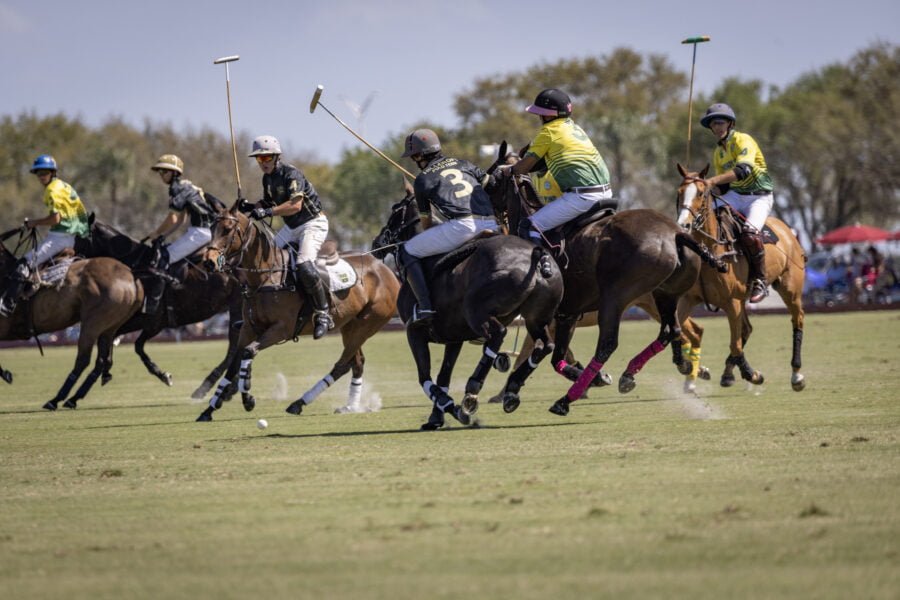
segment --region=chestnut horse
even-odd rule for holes
[[[626,308],[645,296],[659,315],[661,327],[656,339],[631,360],[619,380],[619,392],[626,393],[635,388],[635,376],[648,361],[671,343],[673,347],[673,359],[680,372],[688,375],[692,365],[682,357],[682,324],[688,315],[679,309],[679,298],[696,283],[702,261],[716,268],[724,268],[705,247],[697,243],[681,230],[674,221],[659,212],[647,209],[634,209],[611,214],[587,214],[565,227],[565,255],[557,260],[564,265],[565,294],[559,308],[553,363],[557,372],[576,382],[549,410],[555,414],[566,415],[572,402],[576,401],[597,378],[603,366],[617,348],[620,322]],[[565,356],[578,315],[594,310],[598,312],[599,337],[594,356],[586,368],[579,369],[567,363]],[[494,202],[506,205],[509,230],[516,231],[519,219],[534,210],[529,198],[535,194],[529,178],[505,178]]]
[[[9,317],[0,317],[0,340],[25,340],[40,334],[64,329],[79,322],[81,324],[74,367],[54,398],[42,405],[46,410],[56,410],[59,403],[64,400],[64,407],[75,409],[80,399],[84,398],[99,377],[104,385],[112,378],[107,372],[112,363],[113,340],[119,328],[140,309],[143,299],[143,287],[128,267],[111,257],[72,261],[61,281],[45,287],[37,282],[38,275],[34,274],[27,288],[26,297]],[[14,230],[0,236],[0,282],[15,268],[16,258],[1,242],[19,230]],[[96,363],[74,395],[66,399],[72,389],[89,363],[95,344],[99,350]],[[5,381],[12,382],[12,374],[1,369]]]
[[[213,412],[221,407],[223,393],[237,374],[244,407],[248,412],[255,407],[255,400],[250,393],[252,361],[259,352],[273,345],[312,333],[311,307],[293,280],[290,252],[276,247],[272,230],[259,222],[251,222],[235,205],[216,218],[212,230],[212,239],[204,254],[205,263],[209,269],[228,270],[235,274],[244,289],[243,318],[235,355],[227,371],[198,421],[211,421]],[[385,325],[396,314],[396,300],[400,285],[394,274],[380,261],[366,254],[349,254],[344,257],[355,273],[356,281],[350,288],[331,293],[331,316],[343,339],[344,350],[332,370],[286,409],[289,414],[298,414],[323,391],[352,368],[352,373],[347,408],[352,411],[358,407],[361,392],[365,358],[361,346]]]
[[[138,312],[119,330],[118,335],[140,330],[140,334],[135,341],[134,348],[147,370],[167,385],[172,386],[172,375],[160,369],[145,351],[145,344],[165,328],[182,326],[203,321],[225,311],[229,311],[230,323],[234,323],[240,319],[242,300],[239,287],[235,278],[223,273],[209,273],[191,264],[189,257],[171,268],[181,270],[181,281],[179,285],[168,286],[156,312],[152,314]],[[88,257],[107,256],[115,257],[128,266],[140,277],[159,277],[155,268],[155,249],[138,241],[107,224],[92,220],[89,238],[77,240],[75,250],[79,255]],[[191,396],[196,399],[203,398],[224,373],[236,348],[237,340],[237,329],[228,327],[228,347],[225,358],[208,375]]]
[[[502,393],[503,411],[512,413],[520,404],[519,392],[530,375],[553,348],[548,329],[564,292],[560,270],[554,267],[549,275],[541,274],[537,264],[543,252],[522,239],[496,235],[470,241],[447,255],[430,257],[424,260],[431,277],[430,286],[437,313],[430,326],[414,325],[406,327],[407,340],[417,367],[420,386],[433,404],[432,413],[421,429],[434,430],[443,426],[446,411],[466,425],[478,407],[477,397],[491,368],[504,372],[509,369],[509,358],[500,349],[507,331],[506,326],[521,314],[528,332],[542,343],[509,377]],[[387,223],[373,243],[374,255],[384,257],[389,246],[395,248],[422,230],[418,209],[412,191],[408,190],[406,198],[394,205]],[[464,341],[484,339],[482,356],[467,382],[463,401],[458,407],[447,391],[454,368]],[[405,322],[410,320],[415,298],[409,285],[403,285],[398,302],[400,315]],[[444,345],[444,359],[436,381],[432,381],[429,342]]]
[[[688,231],[697,242],[703,244],[715,254],[727,260],[731,267],[727,273],[719,273],[707,268],[701,270],[699,285],[694,293],[684,298],[682,302],[694,306],[702,302],[722,308],[727,315],[731,334],[730,352],[720,383],[726,387],[734,384],[733,368],[737,366],[742,378],[754,384],[764,383],[764,376],[750,367],[743,350],[752,329],[746,316],[745,301],[749,293],[748,276],[748,261],[741,250],[735,250],[733,234],[719,221],[732,215],[730,210],[717,210],[714,205],[714,193],[705,183],[708,166],[700,172],[688,172],[680,164],[676,166],[683,179],[678,189],[678,224]],[[796,391],[802,391],[806,384],[804,375],[800,372],[804,314],[802,295],[805,277],[806,254],[791,229],[781,220],[770,216],[767,220],[765,266],[768,283],[778,292],[790,313],[793,327],[793,341],[791,386]]]

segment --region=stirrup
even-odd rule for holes
[[[314,315],[314,327],[313,338],[318,339],[322,337],[330,330],[334,328],[334,323],[330,316],[327,312],[322,312],[316,311]]]
[[[431,322],[434,318],[436,314],[436,311],[429,309],[420,309],[417,303],[413,308],[412,316],[409,323],[412,325],[419,324],[425,324]]]
[[[760,279],[755,279],[751,284],[751,288],[749,300],[749,303],[754,304],[760,302],[768,296],[768,286]]]

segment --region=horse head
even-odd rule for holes
[[[248,216],[241,210],[241,206],[236,202],[232,207],[216,216],[211,229],[211,240],[203,254],[203,266],[209,271],[223,271],[226,265],[239,262],[247,248],[251,235],[252,225]]]
[[[677,191],[676,200],[678,213],[677,222],[683,229],[688,230],[699,224],[700,219],[705,219],[709,210],[711,186],[706,183],[706,176],[709,170],[709,165],[699,172],[688,171],[678,162],[677,169],[682,179]]]
[[[87,258],[100,257],[113,257],[132,268],[149,266],[152,262],[153,258],[150,251],[150,247],[107,224],[97,220],[91,221],[89,238],[76,238],[75,252]]]
[[[407,187],[405,198],[392,205],[390,214],[385,225],[372,242],[372,253],[376,258],[384,259],[386,255],[394,250],[395,244],[408,240],[422,229],[414,193],[411,187]]]

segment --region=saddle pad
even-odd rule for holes
[[[69,268],[74,261],[74,258],[65,258],[43,267],[40,272],[41,283],[42,287],[51,287],[61,282],[65,277]]]
[[[338,292],[349,288],[353,286],[357,283],[358,277],[357,273],[347,261],[341,258],[333,265],[324,263],[324,261],[318,260],[316,262],[317,269],[331,292]]]

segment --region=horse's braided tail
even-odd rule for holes
[[[683,232],[676,233],[676,244],[679,255],[682,255],[684,246],[694,251],[707,265],[714,268],[719,272],[724,273],[728,271],[727,265],[720,259],[713,255],[706,246],[697,242],[687,234]]]

